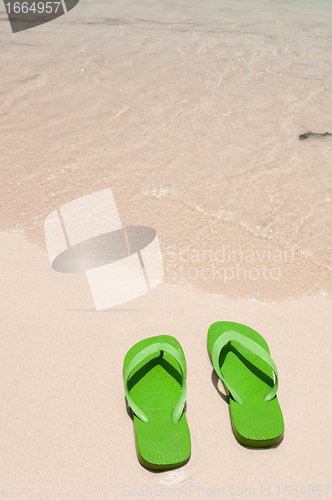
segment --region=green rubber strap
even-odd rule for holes
[[[143,422],[148,422],[149,420],[147,416],[141,408],[134,402],[129,394],[127,383],[130,375],[133,370],[139,363],[152,354],[156,353],[160,353],[164,351],[172,355],[178,363],[180,367],[182,375],[181,390],[179,398],[172,412],[172,419],[173,423],[177,423],[180,420],[185,403],[187,387],[186,385],[185,370],[180,356],[178,352],[174,347],[167,343],[155,343],[146,347],[131,360],[124,374],[124,381],[126,400],[133,411]]]
[[[241,333],[234,331],[227,331],[220,335],[220,336],[215,343],[212,350],[212,362],[216,372],[225,385],[236,402],[243,405],[243,401],[239,394],[235,391],[225,379],[221,372],[219,365],[219,358],[222,350],[228,342],[232,341],[237,342],[264,360],[272,369],[275,374],[275,382],[272,389],[264,398],[265,402],[271,400],[276,394],[278,387],[278,377],[277,368],[271,356],[258,344]]]

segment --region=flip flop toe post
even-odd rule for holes
[[[232,427],[235,436],[242,445],[258,448],[269,447],[277,444],[282,440],[284,433],[284,424],[283,417],[276,394],[278,386],[278,375],[276,366],[270,355],[268,345],[261,335],[254,330],[242,324],[231,322],[216,322],[210,326],[208,333],[208,347],[210,358],[217,374],[222,381],[229,399],[229,409]]]
[[[190,434],[184,410],[186,395],[186,363],[183,351],[179,343],[173,336],[162,335],[145,339],[134,345],[125,356],[123,368],[126,399],[132,411],[133,417],[137,453],[140,463],[146,468],[152,470],[166,470],[181,466],[188,461],[191,451],[191,445]]]

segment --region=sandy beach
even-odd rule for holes
[[[135,496],[164,498],[189,495],[193,498],[212,497],[286,498],[288,487],[309,492],[322,490],[328,499],[331,465],[331,389],[328,377],[332,344],[330,329],[332,317],[330,299],[324,296],[307,297],[276,303],[263,303],[249,299],[235,300],[209,295],[195,288],[163,284],[147,295],[115,308],[97,312],[84,275],[60,274],[51,269],[46,251],[17,234],[1,236],[1,299],[2,318],[0,359],[1,379],[1,499],[85,500],[116,500]],[[136,341],[156,334],[170,334],[178,339],[185,352],[188,369],[187,381],[188,389],[186,412],[192,439],[192,454],[188,463],[179,469],[158,473],[148,472],[139,463],[136,456],[132,419],[127,414],[123,389],[122,362],[127,351]],[[216,382],[206,348],[207,328],[216,320],[231,320],[249,325],[264,335],[279,371],[279,400],[285,419],[285,436],[279,447],[262,450],[245,449],[235,440],[231,428],[227,403],[222,399],[223,387]]]
[[[301,133],[332,133],[331,107],[332,11],[329,2],[231,0],[130,2],[83,1],[59,19],[23,32],[11,33],[4,6],[0,12],[1,160],[0,206],[1,329],[0,343],[0,500],[114,500],[144,498],[332,498],[331,404],[332,244],[332,215],[331,136],[298,139]],[[164,263],[164,281],[148,294],[97,313],[85,274],[61,274],[52,269],[45,244],[44,219],[69,201],[111,188],[123,226],[149,226],[157,232]],[[182,345],[187,363],[187,415],[193,450],[188,464],[172,471],[156,473],[143,469],[136,456],[133,423],[126,409],[122,370],[124,355],[140,339],[162,334],[174,335]],[[285,420],[285,436],[277,448],[251,449],[241,446],[233,435],[224,390],[211,365],[206,346],[207,330],[212,323],[225,320],[243,323],[258,331],[266,340],[279,372],[278,398]]]

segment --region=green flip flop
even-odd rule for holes
[[[184,354],[180,344],[173,336],[162,335],[145,339],[134,345],[125,356],[123,368],[126,399],[132,411],[134,424],[137,453],[140,462],[145,468],[153,470],[165,470],[181,466],[189,460],[191,449],[191,443],[190,434],[184,410],[186,395],[186,363]]]
[[[278,379],[277,368],[270,355],[268,345],[261,335],[254,330],[242,324],[224,321],[212,324],[208,331],[208,348],[211,361],[217,374],[222,381],[229,399],[229,408],[232,427],[235,436],[242,445],[258,448],[268,447],[277,444],[282,440],[284,432],[284,424],[283,417],[276,394],[278,386]],[[275,373],[275,381],[272,377]]]

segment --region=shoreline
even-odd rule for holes
[[[149,226],[156,230],[160,244],[164,262],[164,283],[195,287],[206,293],[232,299],[243,299],[250,298],[264,302],[276,302],[308,296],[325,295],[332,297],[332,278],[331,271],[314,263],[311,259],[302,255],[296,248],[292,249],[278,241],[255,235],[234,222],[218,219],[194,212],[184,203],[180,203],[177,198],[167,197],[160,199],[153,197],[141,197],[134,188],[122,187],[127,184],[123,182],[112,189],[123,226]],[[19,234],[46,252],[46,248],[43,224]],[[51,199],[53,203],[44,208],[41,215],[44,219],[56,206],[60,206],[64,201],[61,195]]]

